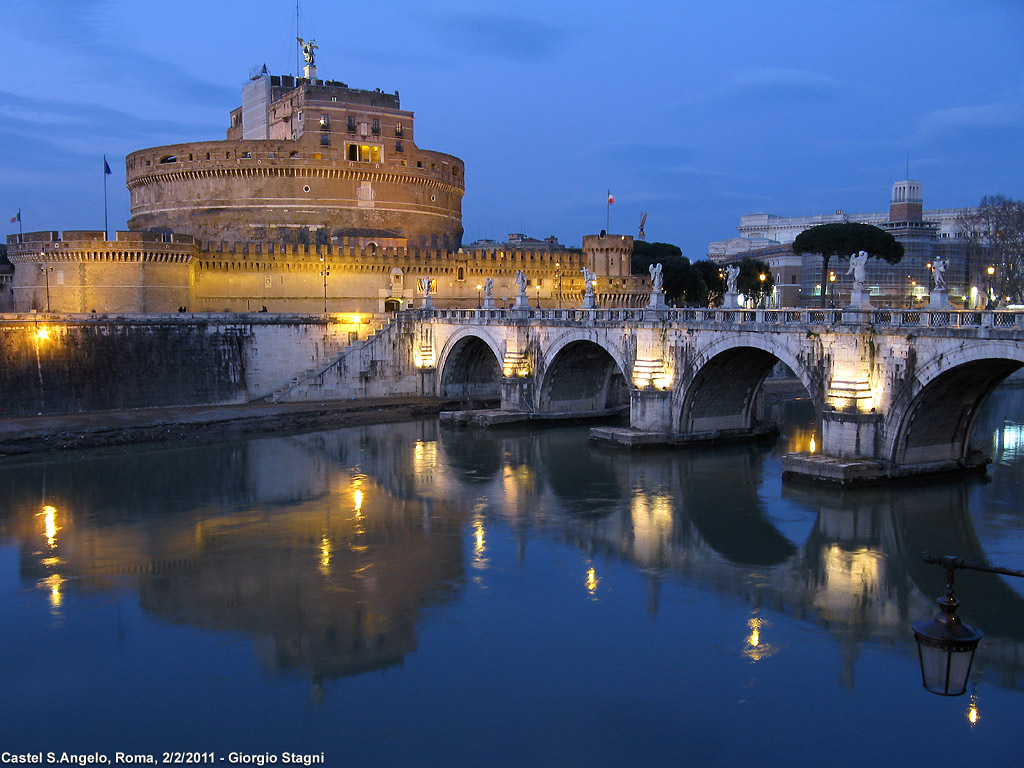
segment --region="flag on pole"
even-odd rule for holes
[[[20,209],[17,214],[14,216],[10,218],[10,223],[19,223],[21,220],[21,214]]]
[[[614,203],[615,201],[613,195],[612,195],[609,190],[608,197],[608,203],[609,205]]]
[[[111,175],[112,173],[111,169],[104,155],[103,159],[104,173],[106,175]]]

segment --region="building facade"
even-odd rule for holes
[[[905,254],[901,262],[894,265],[873,258],[868,261],[865,284],[875,304],[891,306],[912,307],[926,304],[933,284],[932,265],[940,258],[948,259],[945,278],[950,300],[970,306],[976,303],[977,287],[969,284],[968,244],[962,236],[964,218],[976,212],[970,208],[924,210],[920,181],[903,180],[893,183],[889,212],[847,214],[839,209],[833,214],[786,218],[765,212],[741,216],[738,237],[709,243],[708,257],[721,264],[748,258],[762,258],[771,265],[778,284],[785,264],[799,263],[798,288],[779,295],[781,306],[820,305],[823,287],[837,305],[849,298],[853,278],[846,273],[847,263],[842,260],[830,262],[829,275],[822,274],[822,259],[814,254],[794,254],[791,245],[798,235],[811,227],[833,223],[860,223],[871,224],[891,233],[904,246]]]

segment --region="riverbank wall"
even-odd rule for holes
[[[0,417],[153,407],[250,403],[267,399],[309,373],[346,359],[352,386],[337,389],[342,397],[374,396],[377,389],[386,388],[385,394],[419,394],[420,382],[401,361],[411,359],[413,343],[397,326],[385,326],[383,317],[362,315],[280,315],[264,313],[137,315],[69,315],[27,313],[0,315]],[[375,346],[367,341],[385,329],[388,365],[374,365]],[[360,373],[365,366],[384,376],[372,386]]]

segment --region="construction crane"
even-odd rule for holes
[[[647,212],[642,212],[640,220],[638,238],[641,242],[645,240],[645,234],[644,227],[646,222],[647,216]]]

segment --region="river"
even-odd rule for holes
[[[920,561],[923,550],[1024,569],[1024,388],[1004,387],[987,404],[974,436],[994,457],[986,476],[940,478],[847,492],[781,482],[781,454],[806,447],[815,430],[806,402],[785,405],[786,427],[778,440],[710,449],[615,451],[589,444],[585,426],[477,431],[442,429],[435,419],[189,447],[100,450],[0,463],[0,641],[4,656],[0,752],[89,755],[195,753],[200,762],[281,764],[291,752],[328,765],[744,765],[816,766],[915,765],[938,759],[994,766],[1019,764],[1019,716],[1024,704],[1024,580],[971,572],[956,576],[962,616],[985,631],[966,697],[940,698],[923,690],[910,623],[931,615],[945,584],[942,569]]]

